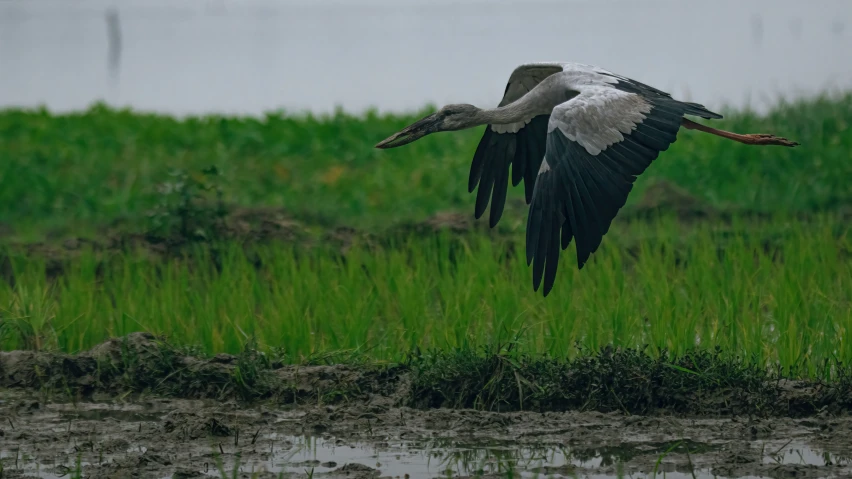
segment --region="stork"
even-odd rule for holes
[[[399,147],[436,132],[461,130],[483,125],[487,126],[474,154],[469,175],[468,192],[477,189],[474,215],[479,220],[491,200],[489,224],[493,228],[502,217],[510,175],[513,187],[524,181],[525,199],[529,207],[526,232],[526,260],[533,268],[533,290],[537,291],[544,280],[543,296],[547,296],[554,284],[560,253],[575,239],[578,269],[582,269],[591,254],[596,251],[619,210],[623,207],[637,177],[674,142],[680,127],[704,132],[749,145],[776,145],[792,147],[799,143],[769,134],[739,134],[712,128],[686,119],[686,115],[719,120],[723,117],[699,104],[675,100],[666,92],[595,66],[577,63],[540,62],[520,65],[511,74],[498,108],[481,109],[469,104],[449,104],[374,145],[381,149]]]

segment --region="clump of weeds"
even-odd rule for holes
[[[269,397],[275,388],[268,374],[273,367],[273,362],[268,355],[258,349],[255,338],[249,338],[242,351],[236,358],[236,363],[231,376],[231,384],[237,395],[246,400]]]
[[[218,168],[211,166],[196,173],[190,173],[183,169],[173,169],[170,173],[171,179],[158,185],[159,198],[156,205],[148,213],[148,238],[168,239],[177,236],[186,241],[203,241],[212,239],[216,231],[222,228],[224,219],[229,211],[225,203],[222,184],[223,178]]]
[[[52,326],[56,313],[56,304],[51,297],[51,286],[42,284],[31,288],[24,285],[17,286],[15,295],[11,296],[5,307],[0,307],[0,345],[10,345],[14,349],[37,351],[57,349],[57,333]]]

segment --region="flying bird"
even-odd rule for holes
[[[526,234],[526,260],[533,268],[533,288],[536,292],[544,280],[543,296],[547,296],[554,284],[560,252],[575,238],[578,269],[582,267],[599,246],[619,210],[623,207],[637,177],[674,142],[681,127],[701,131],[749,145],[777,145],[791,147],[799,144],[770,134],[739,134],[712,128],[687,119],[686,115],[709,119],[721,119],[722,115],[712,112],[700,104],[675,100],[666,92],[595,66],[577,63],[541,62],[520,65],[510,75],[503,97],[496,109],[481,109],[469,104],[450,104],[414,123],[375,145],[379,149],[399,147],[436,132],[461,130],[483,125],[487,126],[472,158],[467,191],[477,189],[474,216],[479,219],[491,201],[489,225],[494,228],[503,214],[509,179],[514,187],[524,180],[525,201],[529,206]]]

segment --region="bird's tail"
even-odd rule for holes
[[[704,106],[700,104],[691,102],[680,102],[685,108],[685,114],[697,116],[706,119],[721,119],[724,117],[720,114],[716,113],[709,110]]]

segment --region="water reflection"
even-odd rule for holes
[[[496,477],[583,477],[605,479],[620,477],[652,477],[656,466],[658,477],[675,478],[705,478],[726,477],[709,468],[692,468],[690,462],[656,464],[657,459],[688,454],[695,455],[716,450],[721,446],[688,441],[628,444],[598,447],[574,447],[557,444],[529,446],[506,441],[472,441],[445,439],[422,441],[390,441],[379,445],[347,444],[332,437],[296,436],[271,433],[266,436],[274,445],[266,461],[240,464],[243,471],[264,471],[280,474],[314,474],[368,467],[380,471],[381,477]],[[120,456],[145,454],[146,449],[128,444],[126,448],[100,457],[97,461],[81,453],[62,463],[44,464],[25,454],[0,449],[0,457],[7,469],[37,477],[51,479],[75,472],[78,462],[74,459],[79,456],[79,466],[83,468],[90,464],[101,464]],[[820,466],[851,465],[850,458],[841,456],[800,444],[788,444],[776,450],[766,447],[763,452],[763,464],[790,464]],[[640,472],[626,473],[626,464],[631,461],[646,468]],[[225,462],[225,470],[230,471],[233,465]],[[110,415],[107,410],[99,413]]]
[[[633,459],[647,457],[648,475],[630,473],[629,477],[651,477],[657,458],[672,455],[699,454],[716,450],[717,446],[686,440],[673,442],[632,444],[598,447],[571,447],[557,444],[529,446],[502,441],[484,443],[442,439],[389,443],[380,447],[338,444],[334,439],[305,436],[278,436],[277,440],[283,445],[266,469],[273,472],[297,473],[304,472],[306,467],[317,473],[330,472],[347,463],[356,463],[380,470],[383,477],[403,477],[407,474],[411,477],[468,477],[501,475],[507,477],[584,477],[605,478],[626,477],[623,473],[625,464]],[[784,448],[763,458],[763,463],[797,464],[821,466],[850,464],[849,459],[801,444],[789,444]],[[695,468],[666,464],[659,466],[658,476],[670,478],[701,478],[724,477],[708,468]]]
[[[787,445],[776,451],[767,453],[763,458],[763,463],[770,464],[805,465],[821,466],[844,465],[852,465],[852,458],[847,456],[834,454],[826,451],[820,451],[797,445]]]

